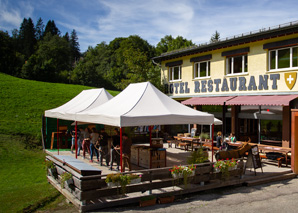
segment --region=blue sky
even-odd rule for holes
[[[289,22],[298,20],[298,2],[295,0],[180,0],[59,0],[0,0],[0,30],[8,31],[10,34],[13,29],[19,29],[21,23],[24,17],[27,18],[31,17],[35,24],[40,16],[45,24],[50,20],[54,20],[62,35],[75,29],[78,34],[81,52],[87,50],[88,46],[94,47],[103,41],[108,43],[116,37],[127,37],[130,35],[138,35],[149,42],[150,44],[155,45],[166,35],[171,35],[175,37],[179,35],[192,41],[197,44],[208,42],[216,30],[220,33],[220,37],[223,38]]]

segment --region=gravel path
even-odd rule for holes
[[[298,212],[298,178],[295,179],[282,181],[269,184],[265,184],[252,187],[233,187],[225,188],[199,193],[177,200],[171,204],[156,204],[155,206],[147,207],[130,206],[107,209],[98,212],[172,212],[170,213],[178,212],[182,213],[193,212],[212,212],[216,213],[223,212],[227,212],[231,213],[235,212],[239,213],[244,212],[268,212],[272,213],[277,212]]]

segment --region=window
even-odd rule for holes
[[[169,81],[172,81],[181,80],[181,66],[176,66],[172,67],[169,67]]]
[[[242,55],[238,56],[228,57],[226,59],[226,73],[227,75],[236,74],[247,73],[248,71],[247,59],[247,55]]]
[[[199,62],[194,64],[194,78],[196,78],[209,77],[210,75],[210,61],[206,61],[202,62]]]
[[[288,68],[297,67],[298,65],[298,46],[294,47],[279,49],[269,51],[269,70],[285,69]]]

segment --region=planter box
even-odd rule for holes
[[[159,204],[172,203],[174,201],[175,197],[176,196],[170,196],[168,197],[160,197],[158,198],[158,202]]]
[[[118,182],[114,183],[112,182],[108,182],[107,184],[108,188],[117,187],[121,186],[120,185],[120,183]]]
[[[141,178],[135,178],[137,179],[132,179],[130,183],[131,184],[136,184],[141,182]]]
[[[182,173],[176,174],[174,173],[173,175],[172,173],[172,177],[175,179],[180,178],[184,178],[184,177]],[[195,171],[193,171],[191,172],[193,173],[186,177],[190,177],[195,176]]]
[[[142,201],[140,201],[140,207],[151,206],[156,204],[156,198],[154,198],[154,199]]]

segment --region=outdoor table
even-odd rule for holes
[[[261,140],[261,144],[266,145],[281,146],[282,146],[282,141],[270,140]]]
[[[199,138],[186,137],[178,136],[174,136],[175,139],[178,140],[190,143],[191,147],[191,151],[195,150],[194,149],[194,145],[198,145],[201,144],[199,145],[203,144],[201,143]]]

